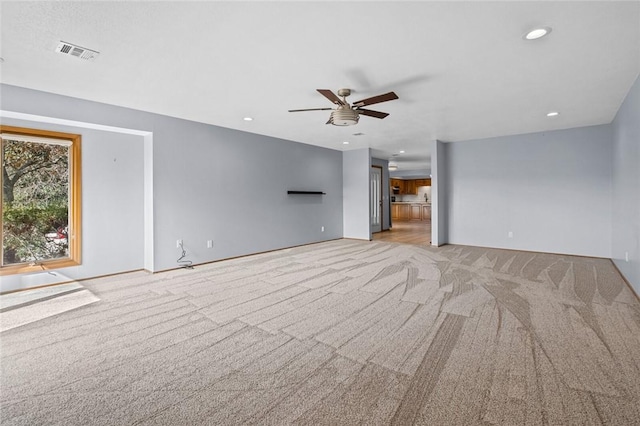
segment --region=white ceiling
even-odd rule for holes
[[[610,123],[640,70],[640,1],[613,2],[377,2],[181,2],[6,2],[1,2],[1,79],[3,83],[133,108],[340,150],[370,147],[380,159],[405,151],[396,158],[401,170],[429,168],[430,140],[455,141]],[[347,127],[325,125],[331,111],[288,113],[288,109],[333,106],[314,89],[352,88],[350,102],[394,90],[401,99],[367,107],[391,114],[383,120],[362,116],[358,125]],[[62,40],[101,52],[93,63],[55,53],[55,46]],[[551,35],[536,41],[526,41],[521,37],[529,29],[539,25],[551,26]],[[552,109],[561,112],[557,118],[545,117]],[[250,122],[242,120],[246,115],[255,118]]]

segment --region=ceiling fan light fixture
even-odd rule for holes
[[[527,40],[535,40],[543,37],[547,35],[553,30],[549,27],[539,27],[531,30],[526,33],[523,38]]]
[[[341,106],[339,107],[331,113],[331,124],[338,126],[348,126],[357,124],[359,119],[359,114],[353,109]]]
[[[358,123],[360,115],[363,115],[379,119],[383,119],[390,114],[363,108],[362,107],[392,100],[398,99],[398,97],[394,92],[390,92],[361,100],[350,105],[345,98],[351,94],[351,90],[343,88],[338,90],[338,95],[342,96],[341,100],[335,93],[328,89],[317,89],[318,92],[335,105],[337,105],[337,109],[327,108],[293,109],[288,112],[318,111],[321,110],[332,110],[330,117],[326,124],[331,124],[337,126],[350,126]],[[361,133],[353,135],[363,135]]]

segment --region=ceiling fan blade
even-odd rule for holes
[[[388,92],[388,93],[361,100],[353,103],[353,107],[358,107],[370,105],[374,104],[388,101],[398,99],[398,96],[393,92]]]
[[[332,118],[331,118],[324,124],[332,124]]]
[[[312,111],[328,110],[332,110],[332,108],[313,108],[311,109],[300,109],[288,110],[288,112],[295,112]]]
[[[387,113],[376,111],[365,109],[357,108],[356,110],[359,114],[364,115],[365,115],[377,118],[382,119],[388,116],[389,114]]]
[[[330,90],[326,89],[317,89],[317,91],[328,99],[333,103],[337,105],[345,105],[345,103],[335,94]]]

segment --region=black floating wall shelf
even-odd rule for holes
[[[294,191],[290,190],[286,192],[288,193],[287,194],[298,194],[317,195],[326,195],[326,193],[319,191]]]

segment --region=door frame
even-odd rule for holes
[[[371,230],[371,220],[369,225],[371,234],[376,233],[382,232],[384,229],[384,193],[383,189],[384,181],[384,167],[377,165],[371,165],[371,169],[375,168],[376,169],[380,169],[379,174],[380,172],[380,184],[378,188],[379,193],[378,196],[379,217],[380,229],[379,231],[373,232]],[[374,194],[370,194],[370,201],[371,203],[371,198]],[[371,170],[370,173],[370,177],[369,181],[371,182]],[[371,213],[370,216],[371,219]]]

